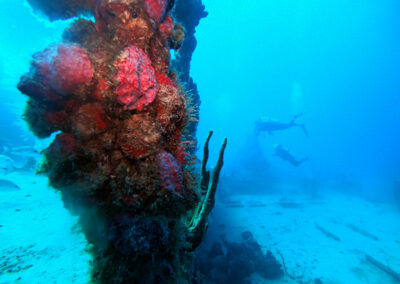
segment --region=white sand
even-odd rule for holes
[[[0,283],[87,283],[89,278],[89,265],[90,257],[85,251],[87,243],[83,235],[76,225],[77,219],[69,215],[63,207],[59,194],[47,186],[47,178],[30,174],[13,173],[2,177],[14,181],[21,189],[20,191],[6,192],[0,192]]]
[[[296,278],[295,282],[286,275],[283,280],[267,283],[312,283],[315,278],[321,279],[323,283],[338,284],[369,284],[396,283],[392,278],[364,260],[366,253],[400,273],[400,214],[396,208],[386,204],[374,204],[359,198],[332,194],[320,199],[312,200],[299,195],[291,196],[286,205],[293,201],[299,204],[301,208],[284,208],[279,203],[282,196],[275,195],[255,196],[235,196],[236,203],[228,204],[217,204],[216,213],[223,213],[227,220],[216,222],[225,224],[220,230],[231,240],[238,240],[244,230],[252,231],[256,240],[261,244],[264,250],[270,249],[276,256],[279,250],[285,260],[288,273]],[[23,190],[10,192],[0,192],[0,283],[87,283],[89,279],[90,257],[86,252],[87,248],[86,240],[76,225],[77,219],[73,217],[64,209],[58,194],[47,186],[47,181],[45,177],[14,173],[5,177],[14,181]],[[347,224],[352,224],[376,236],[379,240],[370,239],[350,229]],[[340,238],[340,242],[330,238],[316,228],[316,224]],[[264,283],[262,279],[254,279],[254,283]]]
[[[365,261],[365,254],[369,255],[400,273],[400,212],[393,206],[386,204],[373,204],[356,197],[350,197],[339,194],[332,194],[322,199],[312,200],[299,195],[291,196],[290,200],[298,203],[301,208],[284,208],[279,204],[282,196],[273,195],[261,196],[235,196],[234,200],[238,203],[220,204],[217,210],[227,216],[225,221],[227,237],[232,240],[240,240],[240,233],[246,230],[252,231],[255,238],[265,250],[271,250],[281,262],[277,254],[278,250],[285,259],[288,273],[296,278],[294,282],[287,276],[280,283],[314,283],[314,278],[319,278],[323,283],[348,284],[382,284],[399,283],[376,267]],[[376,236],[378,241],[367,237],[350,229],[349,223]],[[340,241],[327,237],[324,233],[317,229],[316,225],[339,237]],[[239,201],[244,207],[238,207]]]

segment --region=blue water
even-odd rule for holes
[[[193,57],[191,74],[198,86],[201,99],[200,120],[197,135],[200,151],[210,129],[215,131],[211,145],[210,165],[215,164],[220,145],[225,136],[229,139],[222,176],[220,200],[239,197],[248,193],[265,202],[266,195],[274,194],[295,200],[300,196],[308,198],[311,191],[325,197],[324,202],[333,206],[328,208],[338,216],[344,212],[361,211],[369,205],[353,205],[351,197],[372,206],[385,206],[370,211],[372,215],[361,215],[353,220],[378,220],[367,227],[382,239],[380,245],[373,243],[364,246],[385,250],[398,249],[400,225],[395,219],[385,220],[383,216],[397,216],[393,183],[400,175],[400,16],[400,2],[395,0],[369,1],[298,1],[288,0],[276,1],[202,0],[209,14],[196,29],[197,47]],[[26,98],[15,88],[20,76],[28,70],[32,54],[59,40],[63,30],[69,25],[68,21],[49,22],[32,13],[31,9],[24,1],[3,0],[0,12],[0,142],[5,145],[32,146],[39,144],[20,119]],[[304,114],[296,121],[306,125],[309,135],[305,135],[297,126],[271,135],[267,133],[255,134],[255,121],[269,117],[281,122],[289,122],[295,114]],[[214,223],[228,226],[243,226],[242,219],[250,218],[250,211],[235,209],[233,217],[218,221],[218,215],[224,215],[224,206],[221,200],[221,207],[217,206]],[[273,155],[275,144],[281,144],[297,159],[308,157],[308,161],[297,168]],[[254,230],[261,243],[265,236],[256,232],[255,226],[269,222],[269,216],[254,215],[255,223],[248,223],[245,229]],[[362,278],[361,283],[391,283],[377,272],[377,278]],[[400,259],[392,255],[386,258],[386,264],[400,271]],[[326,211],[322,206],[319,210],[304,211],[312,217]],[[330,194],[339,194],[347,202],[331,201]],[[340,282],[325,283],[356,283],[343,277]],[[255,185],[250,189],[243,185],[243,180]],[[294,213],[293,219],[281,221],[288,223],[300,217]],[[8,246],[0,241],[0,248],[4,249]],[[350,239],[349,246],[357,243]]]
[[[396,13],[400,4],[396,1],[333,1],[254,1],[250,3],[238,1],[204,1],[210,15],[197,28],[199,43],[195,54],[192,71],[199,85],[202,101],[199,137],[203,141],[207,128],[216,129],[216,135],[230,137],[230,148],[227,154],[227,168],[240,166],[234,161],[252,152],[246,144],[254,128],[254,121],[263,116],[271,117],[288,122],[295,113],[304,113],[302,120],[309,128],[310,138],[306,137],[296,129],[261,138],[262,150],[269,154],[272,144],[281,143],[299,156],[309,156],[311,164],[301,169],[294,169],[269,156],[271,167],[283,177],[301,178],[307,175],[318,175],[324,178],[340,176],[350,176],[365,189],[373,184],[377,195],[385,194],[393,179],[399,172],[399,147],[400,137],[397,127],[400,117],[400,83],[398,76],[400,69],[400,42],[398,38],[400,31],[399,18]]]

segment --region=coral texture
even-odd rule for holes
[[[137,109],[142,110],[144,106],[152,103],[155,98],[158,88],[157,80],[155,72],[148,57],[142,50],[135,46],[128,46],[123,52],[115,63],[118,70],[117,74],[114,78],[119,84],[115,91],[115,93],[118,97],[119,102],[124,105],[124,109],[133,110]]]
[[[108,238],[112,244],[121,254],[129,256],[140,255],[158,254],[168,251],[169,234],[166,220],[158,218],[136,218],[127,214],[115,217],[111,225],[108,234]]]
[[[146,11],[151,18],[157,22],[159,22],[163,16],[166,11],[167,6],[168,2],[167,0],[145,0],[145,7]]]
[[[18,87],[21,92],[29,97],[24,116],[32,132],[39,137],[47,137],[58,131],[54,141],[44,152],[44,158],[40,171],[48,176],[51,185],[60,192],[66,208],[79,217],[81,226],[89,242],[93,244],[92,252],[94,259],[92,279],[94,283],[193,283],[198,275],[194,266],[192,250],[200,243],[205,231],[207,217],[212,208],[219,172],[222,166],[221,156],[210,187],[203,181],[203,193],[199,188],[198,175],[192,163],[196,159],[188,149],[196,145],[192,126],[197,120],[198,101],[191,100],[191,94],[184,90],[170,66],[170,50],[179,48],[183,40],[183,29],[169,14],[174,1],[168,0],[109,0],[65,1],[29,0],[32,6],[46,15],[52,20],[69,18],[87,14],[94,15],[95,22],[81,18],[72,23],[63,34],[63,41],[52,45],[33,56],[30,71],[21,77]]]
[[[51,58],[50,65],[50,86],[60,93],[65,94],[71,93],[78,87],[90,82],[93,75],[93,71],[90,60],[85,50],[76,44],[70,44],[64,43],[57,46],[57,54]]]
[[[174,156],[164,151],[159,154],[159,160],[158,162],[160,170],[161,183],[161,187],[170,191],[172,195],[180,198],[184,198],[183,193],[183,175],[179,164],[177,160]]]

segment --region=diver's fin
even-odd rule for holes
[[[303,131],[306,136],[309,137],[309,134],[305,126],[305,124],[293,124],[296,126],[300,127]]]
[[[300,113],[295,115],[294,115],[291,121],[290,120],[290,124],[294,124],[296,119],[304,114],[305,113]]]
[[[307,161],[309,161],[309,158],[307,157],[305,158],[304,158],[298,161],[296,166],[300,166],[302,164]]]

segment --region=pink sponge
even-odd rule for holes
[[[114,64],[118,68],[118,73],[114,78],[119,84],[115,91],[118,102],[124,105],[124,109],[131,110],[142,110],[144,106],[146,106],[154,101],[158,88],[157,79],[155,71],[148,56],[138,47],[131,45],[125,49]]]
[[[164,21],[160,24],[159,29],[164,37],[168,39],[169,38],[173,36],[174,29],[174,25],[173,20],[170,16],[167,16]]]
[[[183,176],[181,168],[176,158],[171,154],[163,150],[159,155],[158,159],[158,163],[160,174],[161,183],[160,184],[162,188],[167,190],[175,197],[183,198]]]
[[[85,50],[76,44],[62,43],[57,47],[57,55],[53,57],[50,63],[51,70],[50,81],[51,86],[57,91],[63,94],[71,93],[78,87],[91,81],[93,75],[93,71],[90,60]]]
[[[162,18],[166,11],[167,6],[168,2],[167,0],[144,0],[145,8],[147,13],[151,18],[157,22],[159,22]]]

